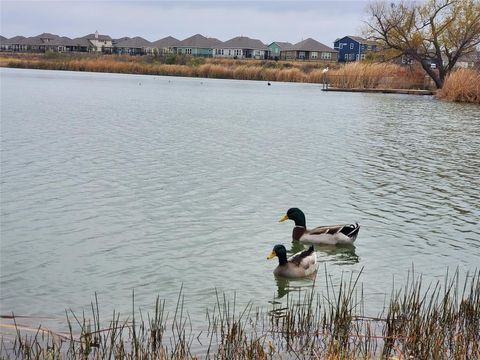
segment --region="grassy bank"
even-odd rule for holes
[[[320,62],[239,60],[208,58],[195,58],[177,55],[173,55],[164,57],[100,55],[75,55],[54,53],[46,54],[0,54],[0,66],[19,68],[104,72],[195,77],[271,81],[320,83],[324,81],[323,69],[327,64]],[[330,64],[330,70],[327,77],[333,86],[344,87],[371,87],[402,88],[409,89],[426,87],[424,74],[417,69],[391,64],[384,64],[362,63],[343,66],[336,64]]]
[[[446,78],[443,88],[436,93],[437,97],[443,99],[450,101],[480,104],[480,71],[476,71],[471,69],[460,69],[453,72]]]
[[[331,86],[339,88],[355,89],[434,89],[433,83],[426,77],[421,69],[417,67],[407,67],[394,64],[384,63],[376,63],[357,62],[347,64],[334,70],[329,73],[329,81]]]
[[[385,308],[377,317],[365,317],[363,290],[359,282],[360,275],[344,279],[338,286],[333,286],[327,274],[322,282],[322,292],[313,291],[297,295],[267,312],[253,309],[251,304],[238,311],[235,302],[217,293],[215,305],[206,311],[204,330],[199,333],[193,331],[188,311],[183,307],[184,299],[181,290],[174,312],[166,313],[165,302],[157,300],[151,315],[133,312],[129,318],[123,319],[115,311],[107,326],[100,318],[98,302],[93,303],[91,318],[67,313],[69,334],[58,334],[39,327],[29,333],[17,325],[15,338],[11,343],[2,339],[0,356],[21,359],[172,359],[202,358],[235,359],[307,358],[312,359],[367,359],[374,358],[397,359],[472,359],[480,357],[480,273],[474,272],[461,281],[458,272],[438,283],[425,286],[421,277],[410,274],[403,288],[393,290]]]

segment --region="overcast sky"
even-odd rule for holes
[[[225,41],[233,37],[241,35],[259,39],[268,44],[274,41],[286,41],[295,43],[307,38],[311,37],[331,47],[335,38],[347,35],[360,35],[365,12],[366,0],[309,1],[301,0],[294,1],[276,0],[248,1],[243,0],[215,1],[192,0],[188,1],[134,1],[122,0],[84,1],[78,0],[62,1],[26,0],[1,0],[1,35],[9,38],[16,35],[33,36],[47,31],[62,36],[77,37],[98,31],[113,38],[140,36],[152,41],[171,35],[181,40],[198,33]]]

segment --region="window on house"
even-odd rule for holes
[[[349,59],[349,54],[345,54],[344,57],[345,61],[348,61]]]
[[[360,60],[365,60],[365,54],[361,54],[360,58],[362,59]]]
[[[326,60],[330,60],[332,55],[330,52],[322,52],[321,55],[321,59]]]
[[[311,52],[311,59],[318,59],[318,52]]]
[[[354,49],[354,43],[352,43],[351,42],[350,47],[351,50]]]
[[[301,59],[304,59],[305,57],[305,52],[303,51],[301,51],[297,54],[300,54],[297,56]]]
[[[185,48],[185,53],[188,54],[192,54],[192,49],[191,48],[187,48],[186,50]]]

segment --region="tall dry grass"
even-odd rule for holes
[[[428,88],[428,83],[423,72],[419,68],[402,66],[394,64],[376,63],[350,63],[346,65],[332,64],[326,78],[322,71],[326,64],[319,62],[285,61],[277,61],[242,59],[196,58],[186,56],[172,55],[164,57],[116,55],[77,54],[0,54],[0,66],[41,69],[83,71],[123,73],[214,78],[249,80],[294,82],[321,83],[328,81],[332,87],[347,88],[418,89]]]
[[[449,74],[445,80],[443,87],[436,94],[438,98],[445,99],[450,101],[480,104],[480,71],[471,69],[460,69]]]
[[[328,75],[328,79],[331,86],[342,88],[370,88],[383,89],[422,89],[426,87],[426,80],[423,72],[419,68],[401,66],[396,64],[384,63],[376,63],[356,62],[354,63],[349,63],[335,70],[330,71]]]

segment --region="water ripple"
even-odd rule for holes
[[[274,244],[284,243],[291,253],[302,249],[291,243],[291,224],[277,224],[278,218],[292,205],[305,210],[308,225],[359,221],[362,227],[355,248],[316,248],[317,254],[337,284],[344,270],[358,271],[364,266],[364,293],[374,296],[389,293],[392,277],[406,271],[414,262],[419,270],[436,279],[448,266],[471,270],[480,255],[479,203],[480,131],[478,108],[440,102],[427,97],[321,93],[313,84],[275,84],[267,91],[261,82],[205,80],[202,94],[195,85],[198,79],[178,79],[131,87],[132,76],[43,72],[2,69],[1,233],[1,304],[5,312],[62,314],[65,307],[86,308],[96,290],[108,306],[128,312],[132,289],[136,289],[139,307],[151,305],[157,293],[174,304],[182,283],[194,318],[203,319],[203,309],[210,304],[217,290],[238,292],[238,304],[254,299],[263,305],[285,291],[295,291],[312,283],[277,284],[271,273],[276,264],[265,259]],[[49,86],[44,77],[53,77],[56,87]],[[371,304],[376,310],[382,303]]]

